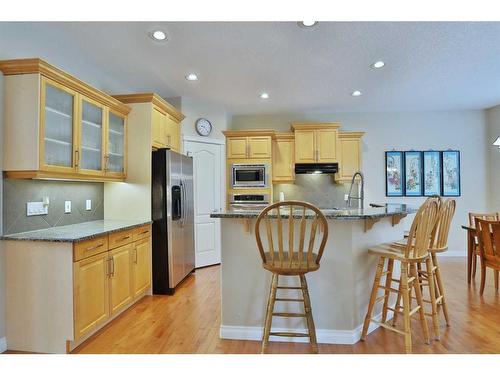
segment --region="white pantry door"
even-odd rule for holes
[[[223,145],[187,140],[185,142],[185,150],[186,154],[193,157],[194,199],[195,246],[195,268],[221,263],[221,238],[220,219],[216,219],[210,218],[210,213],[221,210],[223,205],[221,201],[222,193],[222,180],[221,162]]]

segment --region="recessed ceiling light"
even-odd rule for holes
[[[354,91],[350,94],[354,97],[358,97],[362,95],[361,91],[357,90],[355,91]]]
[[[305,28],[309,28],[314,26],[317,25],[318,21],[299,21],[298,24],[299,27]]]
[[[167,38],[167,36],[165,32],[161,30],[156,30],[150,33],[151,38],[157,41],[165,41]]]
[[[196,81],[198,80],[198,76],[194,73],[189,73],[189,74],[185,76],[185,79],[189,81]]]
[[[385,66],[385,63],[382,61],[377,61],[370,66],[375,69],[379,69]]]
[[[265,92],[262,93],[258,96],[262,99],[267,99],[269,98],[269,94]]]

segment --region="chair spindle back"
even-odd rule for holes
[[[481,219],[476,217],[475,220],[475,224],[481,256],[489,263],[494,263],[500,266],[500,220],[493,221]]]
[[[326,219],[321,211],[313,205],[303,201],[283,201],[268,206],[259,214],[255,226],[256,240],[263,263],[277,264],[281,268],[308,268],[314,264],[319,265],[328,236],[328,227]],[[261,223],[265,223],[265,232],[267,239],[267,249],[265,249],[261,236]],[[317,248],[317,237],[321,237]],[[289,233],[285,239],[285,231]],[[277,250],[275,247],[277,242]]]
[[[427,255],[431,239],[432,233],[435,227],[436,221],[438,217],[438,204],[439,200],[436,198],[429,198],[420,207],[415,216],[410,229],[406,247],[405,250],[405,258],[421,258]]]

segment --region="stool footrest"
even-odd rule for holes
[[[295,287],[283,286],[278,286],[277,289],[289,289],[300,290],[303,288],[299,287]]]
[[[304,300],[302,299],[286,298],[276,298],[275,301],[287,301],[300,302],[304,302]]]
[[[309,334],[303,333],[284,332],[270,332],[270,336],[274,336],[291,337],[309,337]]]
[[[307,315],[302,313],[298,313],[284,312],[276,312],[272,314],[273,316],[284,317],[306,317]]]
[[[371,319],[371,321],[385,328],[395,332],[403,335],[405,334],[404,332],[397,329],[392,326],[377,320],[373,319]]]

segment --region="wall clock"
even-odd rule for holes
[[[212,125],[210,121],[204,118],[200,118],[196,121],[195,126],[196,130],[199,135],[203,136],[207,136],[211,133],[212,129]]]

